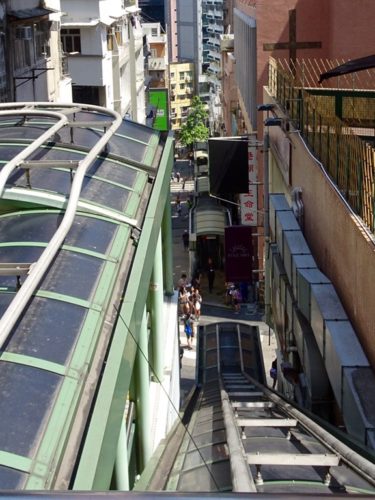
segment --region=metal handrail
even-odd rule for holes
[[[289,415],[294,418],[321,442],[335,453],[339,455],[342,460],[351,467],[362,477],[372,485],[375,486],[375,465],[354,451],[348,446],[339,440],[312,420],[283,399],[274,392],[268,389],[248,374],[243,371],[243,375],[255,386],[262,390],[265,396],[271,401],[278,405]]]
[[[97,106],[89,105],[84,105],[82,108],[100,112],[111,115],[115,118],[110,127],[80,163],[76,171],[73,182],[67,207],[61,223],[57,230],[38,260],[34,263],[28,276],[1,318],[0,321],[0,348],[3,347],[12,329],[18,320],[49,266],[55,257],[73,223],[76,212],[83,181],[88,169],[122,123],[122,119],[121,115],[114,111]],[[51,103],[40,103],[42,105],[52,107]],[[67,106],[59,104],[55,107]],[[36,105],[33,103],[28,103],[28,105]],[[73,108],[70,102],[69,107]],[[27,114],[32,111],[27,110]],[[35,104],[39,107],[39,103]]]
[[[219,382],[223,414],[225,426],[226,438],[229,450],[232,477],[233,491],[236,492],[257,492],[256,487],[246,460],[244,450],[241,439],[239,435],[235,417],[234,417],[228,394],[225,390],[223,382],[220,377]]]
[[[17,111],[0,111],[0,116],[18,116],[24,114],[35,116],[41,116],[57,118],[60,119],[44,133],[18,154],[3,167],[0,173],[0,198],[3,194],[4,190],[7,181],[12,172],[29,156],[58,131],[68,123],[68,118],[64,114],[50,111],[28,110],[21,110]]]

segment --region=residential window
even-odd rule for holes
[[[15,69],[20,69],[32,66],[35,62],[34,57],[34,36],[33,31],[31,26],[23,26],[21,28],[16,26],[16,31],[14,47],[14,53]],[[26,28],[30,30],[26,32]],[[24,30],[20,29],[24,27]]]
[[[174,78],[175,76],[174,72],[171,72],[170,75],[171,78]]]
[[[41,59],[50,56],[49,37],[49,28],[48,21],[43,21],[34,25],[35,45],[36,59]]]
[[[180,85],[179,85],[181,90],[184,89],[185,89],[185,83],[180,83]]]
[[[112,29],[110,28],[108,29],[107,30],[107,49],[108,51],[112,51],[113,49],[113,44],[114,44],[113,40],[113,36]]]
[[[180,72],[179,74],[179,78],[182,79],[184,79],[185,75],[185,73],[184,72]]]
[[[115,35],[118,47],[119,46],[123,45],[123,28],[122,24],[119,24],[115,26]]]
[[[156,28],[151,28],[151,33],[153,36],[157,36],[158,34],[158,29]]]
[[[69,53],[81,53],[81,38],[80,29],[61,29],[61,40],[64,52]]]

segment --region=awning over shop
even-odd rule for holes
[[[197,236],[210,235],[224,235],[224,229],[227,224],[228,226],[225,209],[215,201],[210,198],[200,200],[195,212],[195,231]]]
[[[25,21],[37,18],[42,18],[59,11],[53,9],[47,8],[42,8],[38,7],[36,8],[22,9],[9,11],[8,16],[14,20],[21,21]]]

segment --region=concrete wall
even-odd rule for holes
[[[291,189],[299,185],[302,189],[302,197],[305,211],[304,224],[304,234],[319,268],[327,275],[334,285],[344,307],[371,364],[375,369],[375,239],[368,236],[356,217],[352,215],[344,201],[340,197],[318,163],[310,154],[296,132],[289,135],[292,146],[290,173],[291,183],[289,187],[280,172],[275,159],[271,163],[271,192],[283,192],[290,198]],[[279,130],[270,128],[270,138],[271,144]],[[269,100],[269,96],[265,95],[265,100]]]
[[[350,59],[365,56],[374,53],[375,41],[375,31],[373,28],[373,21],[375,17],[375,2],[372,0],[357,0],[354,2],[351,0],[330,0],[328,10],[328,19],[329,29],[327,29],[329,57]]]

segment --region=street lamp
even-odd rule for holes
[[[273,112],[275,105],[273,104],[262,104],[257,107],[258,111],[267,111],[267,117],[264,122],[265,127],[263,144],[264,164],[264,171],[263,178],[264,182],[263,186],[264,208],[264,282],[265,289],[264,294],[266,323],[269,316],[269,308],[270,304],[269,295],[270,277],[268,272],[266,272],[267,268],[266,263],[266,257],[268,256],[269,242],[269,166],[269,152],[270,148],[269,137],[269,127],[282,125],[282,119],[274,116],[270,117],[268,113]]]

